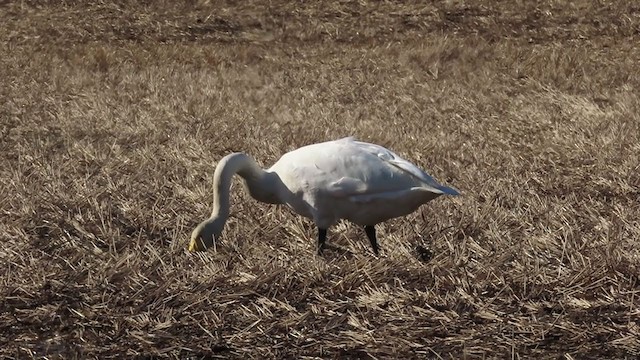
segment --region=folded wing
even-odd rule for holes
[[[355,164],[350,164],[351,169],[345,166],[343,176],[339,179],[328,184],[326,190],[332,195],[338,197],[349,197],[358,196],[360,201],[386,197],[392,198],[397,191],[416,191],[418,187],[422,191],[426,191],[439,194],[459,195],[456,190],[439,184],[429,175],[413,164],[384,147],[368,143],[355,141],[352,137],[339,140],[345,147],[341,150],[342,156],[349,156],[359,159]],[[352,167],[361,167],[356,170]]]

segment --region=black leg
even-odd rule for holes
[[[371,225],[369,226],[365,226],[364,228],[367,235],[369,239],[375,255],[379,255],[379,248],[377,243],[375,226]]]
[[[318,255],[321,255],[324,248],[327,235],[327,229],[324,229],[318,228],[318,251],[317,249]]]

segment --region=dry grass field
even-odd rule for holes
[[[640,6],[634,1],[335,1],[317,2],[257,1],[1,1],[0,11],[0,358],[237,358],[632,359],[640,355]],[[298,146],[351,135],[389,147],[462,193],[462,197],[440,197],[410,216],[378,226],[382,256],[375,258],[362,229],[345,222],[329,230],[330,250],[317,257],[314,224],[282,207],[255,202],[234,181],[231,216],[217,250],[192,255],[186,249],[191,229],[210,214],[212,173],[218,160],[232,151],[245,151],[265,167]]]

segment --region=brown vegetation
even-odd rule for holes
[[[124,357],[219,358],[634,358],[640,355],[640,65],[640,8],[635,1],[416,1],[398,2],[356,1],[298,2],[250,1],[153,2],[7,1],[0,3],[0,262],[0,357],[120,358]],[[246,151],[267,167],[285,152],[303,145],[350,135],[387,146],[464,193],[462,197],[437,199],[411,216],[378,226],[383,257],[374,258],[362,230],[347,223],[330,229],[329,240],[336,248],[316,257],[315,230],[309,222],[280,207],[257,203],[240,190],[233,193],[231,217],[217,251],[193,255],[185,251],[191,229],[209,214],[211,177],[216,161],[231,151]]]

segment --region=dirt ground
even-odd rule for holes
[[[347,1],[342,2],[228,1],[0,1],[0,358],[232,358],[635,359],[640,354],[640,7],[635,1]],[[265,167],[298,146],[348,136],[384,145],[423,168],[440,181],[459,190],[463,196],[438,198],[412,215],[378,225],[382,257],[374,257],[362,229],[345,222],[329,230],[331,249],[317,256],[314,224],[281,206],[257,203],[234,181],[231,218],[215,250],[191,255],[186,249],[191,229],[210,214],[213,171],[218,160],[232,151],[244,151]]]

